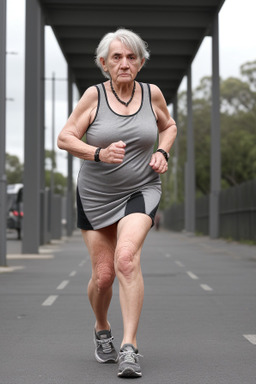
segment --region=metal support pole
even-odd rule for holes
[[[24,179],[24,208],[22,253],[38,253],[40,241],[40,146],[41,106],[41,88],[42,84],[41,73],[41,58],[40,60],[42,39],[41,40],[42,26],[42,18],[40,5],[38,0],[26,0],[26,43],[25,66],[25,148],[24,152],[25,156]]]
[[[40,74],[41,83],[41,88],[40,86],[41,95],[40,100],[41,104],[40,113],[41,111],[40,122],[40,245],[47,243],[47,236],[46,232],[47,224],[46,225],[47,218],[45,214],[45,83],[44,85],[45,67],[44,63],[45,57],[45,46],[44,29],[45,23],[43,17],[41,25],[41,56],[40,54],[41,62],[40,66],[41,70],[41,76]]]
[[[73,231],[73,205],[74,201],[73,192],[73,159],[72,155],[68,153],[68,169],[67,190],[67,226],[66,230],[67,232],[67,236],[71,236]],[[68,70],[68,115],[70,115],[72,111],[73,107],[73,89],[72,74],[70,68]]]
[[[178,141],[179,139],[178,134],[174,143],[174,154],[173,163],[174,183],[174,201],[177,202],[178,198],[178,190],[177,171],[178,162],[179,150],[179,143]],[[177,93],[173,101],[173,117],[175,121],[177,126],[178,126],[178,106]]]
[[[210,204],[209,233],[211,238],[214,239],[219,237],[219,197],[221,185],[221,166],[220,143],[220,96],[219,73],[219,42],[218,13],[215,17],[213,24],[212,49],[212,110],[211,133],[211,181]]]
[[[6,183],[5,162],[6,142],[5,138],[6,126],[6,0],[0,0],[0,65],[0,266],[7,266],[6,259]]]
[[[188,118],[187,127],[187,156],[186,179],[186,190],[187,192],[185,198],[186,198],[185,205],[185,227],[186,231],[191,232],[195,232],[195,167],[194,144],[194,134],[192,114],[192,84],[191,65],[187,74],[187,120]]]
[[[54,191],[54,177],[55,159],[55,73],[53,73],[52,76],[52,152],[51,171],[51,179],[50,186],[52,195],[53,197]]]
[[[54,238],[55,213],[54,198],[54,190],[55,186],[54,179],[55,159],[55,72],[54,74],[53,72],[51,82],[52,80],[52,133],[52,155],[51,168],[50,189],[50,212],[51,216],[50,221],[50,228],[51,238]]]

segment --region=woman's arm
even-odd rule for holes
[[[64,127],[58,137],[57,143],[59,148],[67,151],[72,154],[72,155],[85,160],[90,160],[94,161],[97,147],[89,145],[81,140],[88,128],[95,118],[98,102],[98,92],[95,86],[87,89],[74,110],[71,114]],[[125,152],[125,143],[120,141],[115,143],[110,144],[107,148],[101,149],[99,156],[100,161],[111,163],[121,163],[123,160]]]
[[[67,122],[61,131],[58,137],[57,144],[59,148],[67,151],[73,155],[82,159],[87,160],[94,160],[94,155],[96,148],[85,143],[81,140],[90,125],[94,119],[96,113],[98,102],[98,92],[96,87],[89,87],[85,92],[79,101],[76,107],[68,119]]]
[[[168,154],[175,140],[177,133],[177,129],[175,121],[171,117],[167,107],[166,102],[164,98],[162,93],[158,87],[154,85],[150,85],[151,91],[151,95],[152,105],[154,112],[156,116],[159,133],[159,139],[158,148],[164,150]],[[168,164],[164,156],[161,152],[155,152],[152,156],[150,164],[154,171],[158,173],[165,173],[168,169]]]

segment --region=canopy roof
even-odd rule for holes
[[[88,86],[102,82],[104,78],[94,62],[95,50],[103,35],[120,27],[131,29],[142,37],[148,43],[151,54],[150,60],[136,78],[140,81],[157,84],[161,89],[168,104],[171,103],[177,92],[179,86],[199,48],[205,36],[211,35],[211,27],[214,16],[219,11],[225,0],[133,0],[126,1],[120,0],[40,0],[44,11],[46,24],[52,27],[62,51],[73,74],[75,82],[81,95]]]

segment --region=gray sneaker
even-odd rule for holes
[[[111,332],[111,330],[103,330],[96,333],[95,329],[94,331],[94,335],[95,351],[95,357],[98,362],[103,363],[117,363],[118,359],[118,355],[117,352],[114,347],[113,342],[112,344],[113,338]]]
[[[124,344],[120,350],[119,355],[119,363],[118,374],[116,374],[120,377],[140,377],[142,376],[141,369],[139,363],[139,358],[138,349],[137,349],[131,344]]]

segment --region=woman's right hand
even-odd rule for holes
[[[118,164],[122,163],[125,155],[125,149],[126,145],[123,141],[119,141],[111,144],[106,148],[102,148],[99,154],[99,157],[100,161],[108,163],[117,164]]]

